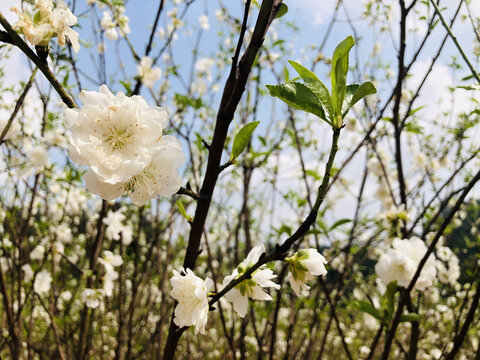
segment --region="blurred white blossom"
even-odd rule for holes
[[[42,260],[44,256],[45,250],[45,249],[43,245],[37,245],[32,251],[30,254],[30,258],[33,260]]]
[[[6,134],[5,135],[4,140],[14,139],[15,138],[19,136],[21,131],[21,127],[18,121],[13,121]],[[8,120],[7,118],[0,118],[0,134],[3,132],[7,124]]]
[[[100,306],[102,301],[102,294],[98,291],[94,289],[93,289],[88,288],[84,289],[81,295],[82,300],[85,305],[90,308],[94,309]]]
[[[122,230],[123,226],[122,221],[125,220],[125,215],[122,214],[122,210],[121,208],[116,211],[109,210],[106,217],[102,220],[105,225],[107,225],[106,232],[107,237],[113,240],[120,240],[120,234]]]
[[[30,264],[25,264],[22,266],[22,270],[24,273],[24,281],[28,283],[29,282],[33,279],[34,273],[32,269]]]
[[[46,270],[42,270],[36,275],[34,283],[34,291],[39,294],[44,294],[49,292],[51,287],[52,278],[50,273]]]
[[[26,157],[28,164],[23,174],[24,176],[35,175],[43,171],[44,167],[48,164],[48,159],[49,159],[47,147],[43,144],[34,145],[29,142],[25,143],[25,151]]]
[[[411,238],[402,240],[395,237],[392,243],[392,247],[387,248],[381,255],[375,267],[375,271],[384,285],[396,280],[398,285],[407,288],[416,271],[421,260],[427,251],[427,247],[424,241],[416,237]],[[436,267],[436,259],[432,253],[429,257],[422,270],[414,288],[418,290],[423,290],[432,285],[437,274]]]
[[[137,67],[138,74],[144,85],[149,88],[153,88],[155,82],[160,79],[162,72],[160,68],[156,67],[152,68],[153,60],[149,57],[143,57],[140,63]]]
[[[104,10],[103,15],[101,22],[101,26],[105,33],[105,36],[110,40],[117,40],[118,38],[118,33],[116,29],[116,24],[114,23],[110,12]]]
[[[204,30],[208,30],[210,28],[208,16],[206,15],[202,15],[198,18],[199,24],[200,22],[200,27]]]

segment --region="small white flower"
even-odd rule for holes
[[[153,68],[152,67],[153,60],[149,57],[143,57],[140,63],[137,67],[138,74],[141,79],[143,84],[150,89],[153,88],[155,82],[160,79],[162,73],[161,69],[157,67]]]
[[[107,237],[113,240],[120,240],[120,234],[122,230],[123,226],[122,221],[125,220],[125,215],[122,214],[122,209],[120,209],[115,212],[111,210],[108,211],[107,216],[103,220],[103,224],[107,225],[106,232]]]
[[[104,251],[103,254],[103,258],[99,259],[99,261],[101,260],[103,265],[107,265],[108,264],[111,268],[116,267],[122,265],[123,261],[121,256],[119,255],[114,254],[110,251]]]
[[[173,8],[167,12],[167,16],[173,19],[175,19],[177,16],[178,12],[178,8],[176,7]]]
[[[213,281],[208,278],[204,280],[196,276],[192,270],[187,268],[186,272],[182,275],[175,270],[173,270],[174,275],[170,280],[173,288],[171,292],[171,296],[178,301],[175,311],[174,323],[179,327],[188,326],[195,326],[195,333],[204,334],[208,318],[209,307],[208,300],[208,293],[213,285]]]
[[[36,275],[34,283],[34,291],[39,294],[44,294],[49,292],[51,287],[52,278],[50,274],[47,270],[42,270]]]
[[[60,295],[60,298],[64,301],[70,301],[72,297],[72,293],[70,291],[66,290],[67,291],[63,291]]]
[[[23,270],[24,274],[24,281],[28,283],[29,282],[33,279],[34,273],[30,265],[31,264],[25,264],[20,268]]]
[[[132,242],[133,238],[133,229],[131,225],[129,224],[128,224],[122,227],[122,229],[121,234],[122,232],[122,244],[126,246],[127,246]]]
[[[73,236],[71,230],[71,228],[66,223],[62,223],[64,224],[61,224],[57,227],[55,232],[57,236],[57,239],[63,243],[70,243],[72,240]]]
[[[221,10],[219,9],[215,11],[215,17],[216,17],[218,21],[224,21],[226,18],[224,12]]]
[[[114,287],[114,281],[118,279],[118,273],[115,271],[108,271],[103,278],[103,294],[108,297],[112,296]]]
[[[61,148],[65,148],[67,145],[67,140],[61,128],[55,128],[46,132],[45,137],[48,143]]]
[[[42,245],[37,245],[30,254],[30,258],[33,260],[42,260],[44,256],[45,250],[44,246]]]
[[[262,289],[266,287],[272,287],[276,289],[280,288],[280,286],[272,281],[276,276],[271,269],[267,268],[263,265],[253,273],[251,279],[246,279],[225,294],[225,299],[232,302],[235,311],[243,318],[246,314],[248,306],[248,299],[249,297],[255,300],[265,300],[269,301],[273,298]],[[231,275],[225,277],[223,283],[223,287],[226,287],[231,281],[240,276],[258,261],[261,255],[265,252],[265,247],[263,245],[252,248],[244,261],[235,269]]]
[[[104,295],[108,297],[112,295],[114,286],[114,282],[118,277],[118,273],[113,268],[119,266],[123,263],[122,256],[113,254],[111,251],[103,251],[103,258],[98,259],[99,263],[103,265],[105,269],[105,274],[103,278],[103,291]]]
[[[325,265],[327,262],[324,256],[319,253],[316,249],[305,249],[297,252],[291,257],[285,259],[289,264],[289,272],[287,277],[293,289],[297,295],[301,294],[302,289],[307,290],[310,288],[306,284],[307,281],[314,279],[314,276],[319,276],[326,275],[327,271]]]
[[[25,152],[28,162],[31,167],[27,173],[29,174],[31,170],[35,175],[43,171],[44,167],[48,164],[48,151],[45,145],[41,144],[37,145],[33,145],[28,142],[25,147]]]
[[[122,34],[125,35],[130,33],[131,31],[130,27],[129,26],[129,17],[123,14],[124,8],[122,8],[121,11],[122,13],[119,14],[118,19],[118,24]]]
[[[77,23],[77,18],[70,10],[65,3],[61,2],[57,6],[52,12],[52,25],[54,29],[57,34],[58,40],[58,44],[65,47],[66,39],[67,38],[71,41],[72,47],[76,53],[80,50],[80,47],[78,39],[80,35],[72,29],[70,27]]]
[[[88,288],[84,290],[83,291],[81,295],[82,301],[84,302],[87,307],[95,309],[101,305],[102,298],[102,294],[98,291],[94,289],[90,289]]]
[[[200,58],[195,64],[195,69],[201,73],[210,73],[210,70],[211,68],[214,64],[214,60],[211,58]]]
[[[200,27],[204,30],[208,30],[210,28],[208,16],[206,15],[202,15],[198,18],[200,25]]]
[[[118,33],[116,29],[116,24],[113,22],[112,17],[110,12],[104,10],[103,15],[101,22],[101,26],[105,33],[105,36],[110,40],[117,40],[118,38]]]

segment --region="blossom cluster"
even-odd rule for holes
[[[161,77],[162,72],[160,68],[156,67],[152,67],[153,63],[152,58],[146,56],[142,58],[139,65],[137,65],[138,75],[142,81],[145,86],[151,89],[156,81]]]
[[[150,107],[141,96],[128,97],[120,92],[115,97],[105,85],[101,85],[100,92],[82,91],[79,97],[83,104],[82,109],[65,109],[64,121],[71,134],[69,153],[73,160],[90,168],[84,176],[87,188],[92,192],[100,195],[104,200],[114,200],[127,191],[136,205],[143,205],[148,200],[158,195],[169,196],[177,192],[183,182],[177,170],[185,161],[179,141],[175,138],[162,133],[168,122],[167,112],[162,107]]]
[[[103,277],[103,289],[95,289],[87,288],[83,290],[82,295],[82,300],[88,308],[96,308],[102,305],[103,297],[108,297],[112,296],[114,287],[114,281],[118,279],[118,272],[113,268],[122,265],[123,261],[121,256],[114,254],[110,251],[103,251],[103,257],[98,259],[98,262],[104,267],[105,273]]]
[[[36,10],[32,15],[28,10],[22,11],[15,6],[11,10],[18,14],[19,20],[12,26],[17,30],[21,32],[32,45],[44,46],[48,46],[52,37],[57,37],[59,46],[65,46],[67,37],[70,42],[75,52],[79,52],[80,47],[78,39],[80,35],[70,27],[77,24],[77,18],[70,10],[63,1],[59,1],[55,7],[51,0],[38,0],[34,6]]]
[[[395,280],[399,286],[407,288],[415,273],[420,262],[427,252],[427,247],[424,241],[417,237],[413,237],[408,239],[403,239],[395,238],[392,243],[392,246],[388,248],[381,255],[375,267],[376,273],[383,284],[386,285]],[[436,259],[432,253],[427,260],[413,289],[423,290],[432,285],[437,275]]]
[[[195,275],[191,269],[182,270],[181,274],[173,269],[174,276],[170,280],[173,288],[171,295],[178,303],[175,309],[174,323],[180,327],[194,325],[196,334],[198,332],[203,334],[207,323],[209,309],[208,298],[213,283],[208,277],[205,281]],[[243,319],[247,312],[249,299],[271,301],[272,297],[263,289],[268,288],[280,289],[280,285],[272,281],[276,276],[271,269],[264,264],[225,294],[225,299],[232,303],[234,309]],[[284,259],[289,263],[289,272],[288,276],[295,293],[300,294],[300,288],[309,289],[305,282],[313,279],[315,275],[324,275],[328,272],[325,268],[326,260],[316,249],[306,249],[295,253],[292,257]],[[227,287],[231,282],[240,277],[258,262],[266,249],[262,245],[253,248],[246,257],[232,273],[224,278],[222,288]]]
[[[115,5],[111,4],[110,7],[111,11],[103,11],[101,20],[100,24],[108,40],[117,40],[119,37],[119,32],[122,37],[131,32],[129,24],[129,17],[125,13],[125,7],[121,5]],[[96,4],[100,9],[104,9],[106,4],[96,0],[87,0],[87,4],[92,5]]]

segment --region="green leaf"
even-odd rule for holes
[[[127,96],[131,96],[132,92],[131,86],[130,82],[120,81],[121,84],[124,88],[126,92],[126,94]]]
[[[182,216],[188,221],[191,222],[192,220],[192,218],[187,214],[185,209],[181,201],[182,200],[177,200],[176,203]]]
[[[305,234],[305,235],[316,234],[321,234],[321,231],[318,229],[312,229],[308,230]]]
[[[350,219],[345,218],[337,221],[330,227],[329,231],[331,231],[340,226],[347,223],[353,221]]]
[[[423,129],[418,123],[414,121],[410,121],[404,125],[404,130],[411,133],[421,134],[423,133]]]
[[[342,109],[342,116],[345,117],[345,116],[352,106],[350,104],[351,102],[354,94],[360,86],[359,84],[351,84],[346,86],[345,95],[343,104]]]
[[[291,236],[292,232],[292,228],[289,226],[284,224],[280,224],[282,225],[277,229],[274,231],[276,231],[278,235],[283,235],[281,234],[285,233],[289,236]]]
[[[275,18],[280,18],[285,15],[288,11],[288,6],[286,4],[282,3],[281,3],[280,7],[275,16]]]
[[[376,94],[376,89],[372,82],[366,82],[360,85],[356,84],[349,85],[346,87],[346,91],[342,111],[342,117],[345,117],[348,112],[352,106],[365,97],[372,94]]]
[[[473,75],[469,75],[465,77],[460,80],[465,81],[466,81],[471,79],[475,77]]]
[[[391,281],[387,286],[386,293],[385,291],[385,296],[387,301],[387,305],[388,317],[391,318],[394,308],[394,301],[395,293],[397,286],[397,281]]]
[[[369,314],[375,318],[381,321],[383,321],[380,311],[374,307],[372,303],[365,301],[355,300],[351,302],[353,306],[361,311]]]
[[[375,87],[372,82],[367,81],[369,82],[362,83],[358,88],[353,95],[353,97],[351,100],[351,106],[352,106],[365,97],[369,95],[374,94],[377,92]]]
[[[37,12],[36,12],[34,16],[33,21],[34,24],[38,24],[40,22],[41,18],[41,12],[39,11]]]
[[[480,84],[474,84],[470,85],[458,86],[455,88],[460,88],[466,90],[475,91],[480,90]]]
[[[311,71],[300,64],[294,61],[289,60],[289,62],[294,68],[310,89],[315,93],[322,103],[327,110],[331,118],[333,118],[332,99],[331,101],[330,93],[328,89],[318,77]]]
[[[341,111],[345,95],[346,87],[346,83],[349,64],[349,53],[355,42],[352,36],[349,36],[337,45],[334,51],[332,58],[331,85],[332,83],[332,102],[333,112],[335,116],[341,115]]]
[[[243,151],[248,143],[251,137],[253,132],[258,125],[260,121],[256,121],[247,124],[237,133],[234,139],[233,144],[231,158],[232,160],[237,158]]]
[[[312,170],[307,170],[305,171],[307,175],[311,176],[316,180],[320,180],[321,178],[321,177],[316,171]]]
[[[176,93],[175,92],[174,99],[176,103],[177,103],[178,107],[182,109],[190,106],[196,110],[200,109],[203,105],[201,99],[197,99]]]
[[[408,313],[410,314],[405,314],[400,317],[400,322],[413,322],[417,321],[417,323],[420,319],[420,315],[416,313]]]
[[[421,106],[415,109],[410,110],[408,114],[408,116],[410,116],[414,114],[420,110],[424,108],[425,108],[425,106]]]
[[[303,84],[294,82],[277,85],[266,85],[266,86],[270,92],[271,96],[277,97],[289,105],[297,109],[311,113],[331,124],[327,119],[320,100],[314,92],[310,88]]]

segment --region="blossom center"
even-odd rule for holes
[[[127,144],[131,143],[131,139],[135,132],[131,129],[119,128],[115,127],[111,127],[108,132],[103,135],[103,139],[107,145],[112,151],[116,151],[124,149]]]

